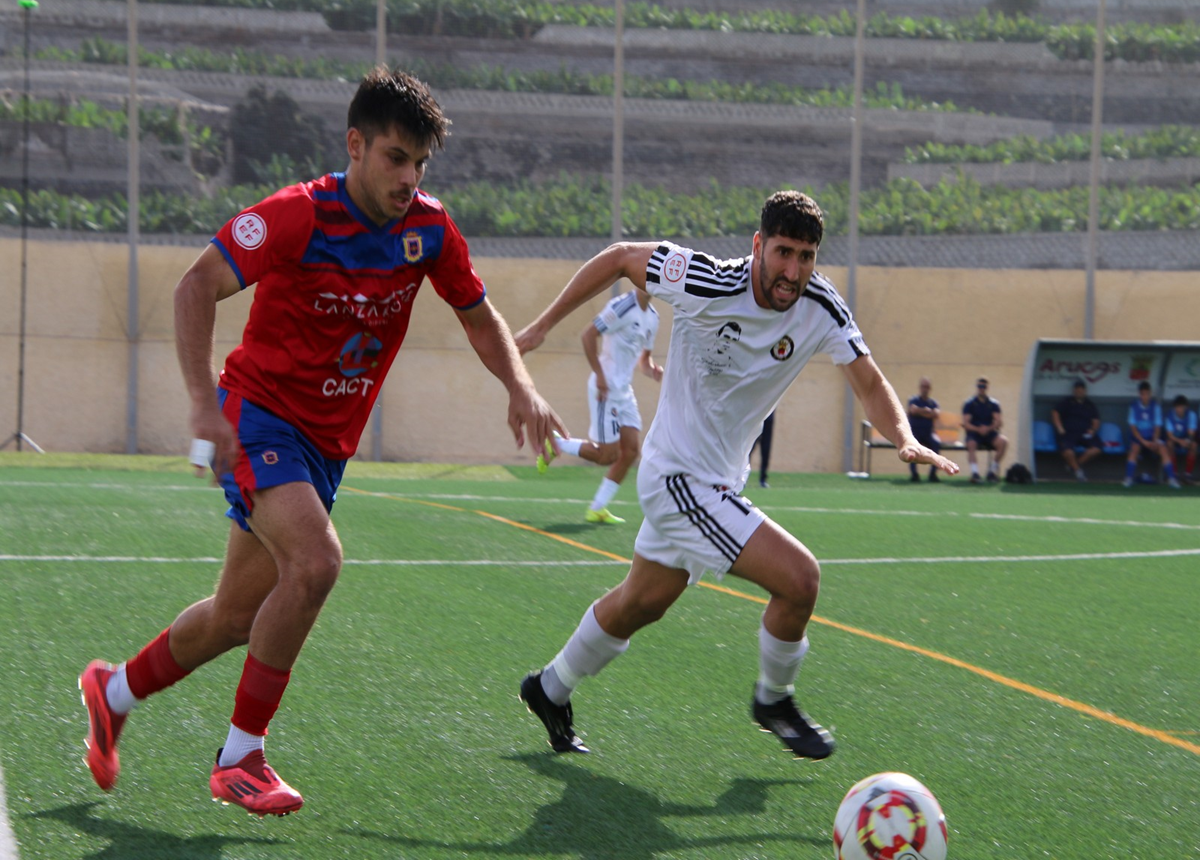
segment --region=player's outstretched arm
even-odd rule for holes
[[[194,439],[210,441],[214,444],[213,464],[217,475],[232,470],[238,454],[238,442],[233,428],[221,413],[216,396],[216,381],[214,373],[214,328],[217,302],[239,292],[240,284],[234,272],[215,245],[209,244],[183,276],[174,291],[174,318],[177,355],[191,404],[190,419]]]
[[[848,364],[841,366],[856,396],[862,404],[867,418],[882,435],[896,446],[899,458],[906,463],[914,462],[933,465],[951,475],[959,471],[957,464],[917,442],[913,435],[903,407],[890,384],[869,354],[858,358]]]
[[[540,450],[545,440],[557,449],[554,439],[554,430],[565,436],[569,435],[561,420],[550,406],[537,392],[517,349],[508,325],[486,298],[477,305],[465,311],[456,311],[472,346],[487,369],[504,384],[509,393],[508,421],[519,449],[524,443],[527,434],[534,450]]]
[[[520,353],[524,354],[537,348],[551,329],[584,303],[599,295],[622,277],[629,279],[639,289],[645,289],[646,267],[659,243],[633,243],[621,242],[611,245],[584,264],[572,277],[558,297],[532,322],[518,332],[515,340]]]

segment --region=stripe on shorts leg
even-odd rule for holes
[[[683,474],[666,477],[666,485],[680,512],[684,514],[703,536],[709,540],[718,551],[732,563],[736,561],[743,547],[697,502]]]

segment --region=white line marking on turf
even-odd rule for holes
[[[10,824],[6,803],[6,795],[2,767],[0,767],[0,860],[19,860],[16,839]]]
[[[1181,530],[1200,530],[1200,525],[1186,524],[1170,522],[1146,522],[1127,520],[1108,520],[1092,518],[1069,518],[1054,516],[1042,516],[988,513],[968,513],[969,518],[1045,522],[1064,524],[1088,524],[1092,525],[1146,527]]]
[[[1106,560],[1200,556],[1200,548],[1099,553],[975,556],[828,558],[819,559],[821,565],[873,565],[912,564],[1057,562],[1088,560]],[[603,566],[629,563],[616,560],[534,560],[460,559],[346,559],[343,563],[348,566],[476,566],[581,567]],[[0,555],[0,562],[134,563],[201,564],[218,564],[223,560],[216,557],[192,557],[176,558],[156,556],[14,555]]]

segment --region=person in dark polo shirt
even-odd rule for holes
[[[918,442],[936,452],[940,452],[940,441],[935,432],[935,423],[940,413],[937,401],[931,397],[931,382],[928,377],[922,377],[919,381],[919,394],[910,398],[907,405],[907,412],[912,433]],[[917,463],[910,463],[911,482],[920,482]],[[930,465],[929,482],[938,482],[937,467]]]
[[[994,455],[988,469],[987,482],[998,482],[1001,462],[1008,445],[1007,437],[1001,434],[1002,418],[1000,403],[988,395],[988,379],[980,377],[977,381],[977,394],[964,403],[962,425],[966,432],[966,444],[971,475],[970,483],[977,484],[981,482],[977,461],[977,450],[992,451]]]
[[[1098,408],[1087,395],[1086,383],[1080,378],[1073,383],[1072,395],[1062,398],[1051,411],[1051,421],[1056,432],[1057,444],[1065,462],[1073,472],[1077,480],[1082,482],[1087,480],[1082,467],[1101,453],[1103,449],[1097,435],[1101,421]]]

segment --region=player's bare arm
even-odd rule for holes
[[[586,302],[599,295],[622,277],[632,282],[635,287],[645,290],[646,268],[659,243],[630,243],[622,242],[611,245],[583,265],[572,277],[558,297],[532,322],[516,334],[516,343],[522,355],[539,347],[548,332],[568,315]]]
[[[913,435],[903,407],[893,389],[870,355],[860,357],[841,367],[858,399],[863,406],[867,418],[882,435],[896,446],[899,458],[906,463],[919,463],[933,465],[951,475],[959,471],[957,464],[917,442]]]
[[[595,384],[598,400],[606,400],[608,393],[608,384],[600,358],[600,334],[593,323],[589,323],[581,333],[581,340],[585,356],[595,376]]]
[[[177,355],[191,404],[191,427],[194,438],[212,442],[215,446],[214,469],[219,474],[232,470],[239,448],[234,429],[224,417],[218,405],[213,361],[216,303],[241,291],[240,285],[234,272],[215,245],[209,244],[183,276],[174,291],[174,318]]]
[[[565,436],[569,435],[561,420],[550,406],[537,392],[519,353],[508,325],[486,298],[476,306],[464,311],[456,311],[471,344],[486,368],[503,383],[509,393],[508,422],[519,448],[523,446],[527,434],[532,445],[539,450],[544,440],[554,445],[554,430]]]
[[[661,382],[664,370],[663,366],[656,364],[653,360],[652,355],[650,350],[645,350],[639,358],[638,365],[639,370],[646,376],[658,382]]]

